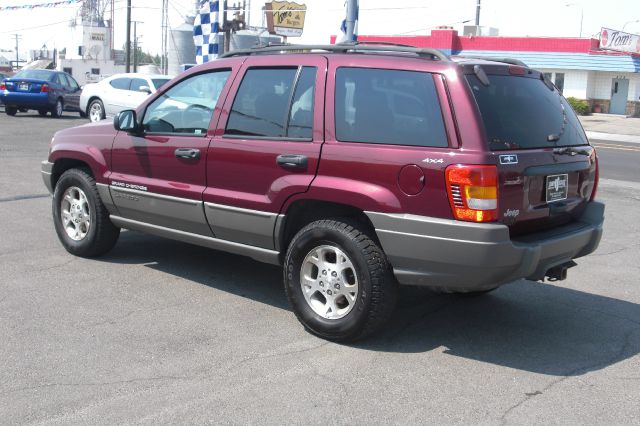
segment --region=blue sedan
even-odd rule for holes
[[[79,109],[79,101],[81,89],[75,80],[68,74],[63,72],[50,70],[24,70],[19,72],[14,76],[6,79],[0,83],[0,99],[5,106],[5,112],[12,117],[19,111],[37,110],[41,116],[46,116],[50,112],[53,117],[61,117],[63,110],[78,111],[82,117],[86,115]]]

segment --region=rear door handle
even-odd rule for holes
[[[179,148],[175,150],[175,155],[177,158],[190,159],[199,159],[200,157],[200,151],[199,149],[187,148]]]
[[[284,168],[297,169],[306,169],[308,164],[308,157],[304,155],[290,154],[282,154],[277,157],[276,161],[278,165]]]

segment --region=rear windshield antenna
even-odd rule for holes
[[[480,65],[475,65],[473,68],[474,73],[481,83],[485,86],[489,86],[490,82],[488,77]]]

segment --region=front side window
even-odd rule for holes
[[[74,91],[79,89],[79,87],[76,81],[69,75],[65,75],[66,78],[69,84],[69,87]]]
[[[150,104],[146,111],[143,121],[144,130],[148,133],[177,134],[195,135],[199,136],[206,134],[212,114],[229,75],[231,70],[220,70],[196,75],[181,81],[169,89]]]
[[[432,75],[428,73],[410,71],[344,67],[337,70],[336,75],[335,110],[336,136],[339,141],[381,144],[439,147],[449,146],[446,134],[440,105]]]
[[[152,81],[154,85],[156,90],[157,90],[165,84],[171,80],[169,79],[154,78]]]
[[[313,116],[313,94],[315,85],[316,67],[303,67],[299,68],[260,68],[250,69],[246,72],[233,103],[226,128],[225,135],[237,135],[276,138],[292,138],[311,139]]]

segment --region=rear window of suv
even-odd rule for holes
[[[471,74],[466,76],[482,117],[489,144],[490,150],[499,150],[545,148],[559,146],[588,145],[586,137],[577,117],[571,107],[552,85],[548,85],[538,78],[504,75],[488,75],[489,85],[483,85],[476,75]]]
[[[381,144],[438,147],[447,147],[448,143],[441,110],[432,74],[412,71],[341,67],[336,72],[335,108],[336,136],[339,141]]]

